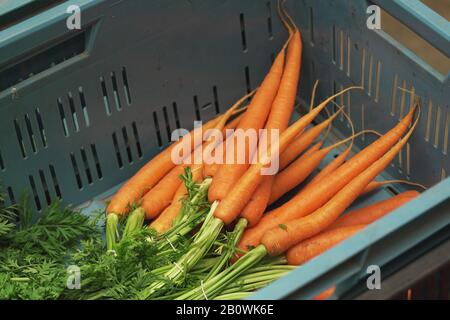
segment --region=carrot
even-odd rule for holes
[[[184,171],[186,165],[177,165],[148,192],[143,196],[141,205],[145,212],[147,220],[157,217],[171,202],[181,182],[180,176]],[[202,145],[203,148],[196,148],[184,161],[188,163],[193,163],[192,167],[192,171],[197,170],[193,168],[198,167],[197,160],[201,155],[203,151],[203,157],[200,162],[201,163],[208,154],[220,141],[215,141],[216,137],[213,137]],[[215,125],[214,129],[223,131],[227,121],[235,112],[240,106],[243,101],[251,95],[251,93],[240,99],[223,115]],[[205,132],[206,135],[209,132]]]
[[[245,132],[248,130],[255,130],[257,134],[264,125],[269,114],[272,103],[277,93],[283,72],[284,58],[284,49],[278,55],[275,61],[249,105],[237,128],[241,132]],[[248,150],[247,144],[244,149],[244,155],[245,163],[241,164],[237,164],[238,154],[238,148],[234,147],[233,153],[230,157],[235,163],[225,163],[219,166],[219,168],[208,191],[208,198],[211,203],[217,200],[223,199],[239,179],[249,166],[249,159],[255,150]],[[236,134],[232,137],[230,145],[237,146],[237,141]]]
[[[312,142],[322,133],[324,129],[328,127],[333,120],[335,119],[339,112],[338,112],[326,120],[319,124],[306,131],[297,138],[280,156],[280,168],[284,168],[296,158],[305,150],[309,147]]]
[[[407,191],[382,201],[373,204],[350,212],[340,217],[333,223],[328,227],[328,230],[350,226],[364,224],[369,224],[384,216],[406,203],[418,196],[420,193],[416,191]]]
[[[351,143],[347,149],[332,161],[313,178],[304,189],[305,193],[308,188],[312,188],[319,181],[326,177],[339,167],[345,160],[350,152],[353,146],[354,141],[352,138]],[[354,127],[353,122],[349,115],[344,111],[342,105],[341,109],[342,113],[346,118],[351,128],[353,136],[355,135],[355,131]],[[379,133],[373,132],[377,134]]]
[[[179,214],[182,208],[182,201],[186,196],[188,192],[184,183],[181,183],[178,188],[169,206],[154,220],[150,223],[149,227],[155,230],[159,233],[165,232],[172,228],[173,223]],[[202,177],[200,170],[195,170],[197,171],[192,171],[192,179],[196,182],[200,182]]]
[[[218,144],[217,145],[212,152],[213,157],[214,156],[216,152],[222,152],[222,163],[225,161],[226,157],[226,148],[223,147],[226,145],[226,140],[228,139],[230,134],[230,130],[235,129],[239,123],[243,115],[244,114],[241,114],[230,122],[230,123],[226,125],[224,129],[225,134],[225,139],[223,140]],[[212,163],[207,163],[206,161],[203,165],[203,173],[204,177],[213,177],[217,171],[219,167],[220,163],[217,163],[216,161]]]
[[[263,150],[263,153],[258,162],[252,165],[238,181],[219,204],[214,215],[226,224],[231,223],[243,209],[249,200],[262,179],[261,170],[274,160],[274,157],[283,152],[297,135],[306,128],[327,104],[338,96],[358,87],[350,87],[342,91],[327,99],[307,114],[302,117],[284,131],[280,136],[278,147],[269,146],[267,150]]]
[[[426,187],[418,183],[413,182],[405,180],[387,180],[383,181],[373,181],[366,187],[362,193],[362,195],[364,195],[369,193],[377,189],[386,185],[399,183],[413,186],[421,188],[425,190],[426,190]]]
[[[261,181],[248,202],[245,206],[241,213],[241,217],[247,220],[250,227],[256,225],[264,212],[269,202],[269,199],[273,189],[273,183],[275,176],[271,175],[263,178],[263,180]]]
[[[312,298],[314,299],[311,300],[326,300],[330,298],[335,292],[336,288],[336,286],[333,286],[322,292],[318,295]]]
[[[407,115],[392,129],[338,168],[325,179],[320,180],[313,188],[306,188],[285,204],[265,215],[255,227],[249,228],[245,231],[238,247],[240,250],[246,250],[259,244],[262,236],[266,231],[286,222],[310,214],[322,206],[341,189],[354,178],[370,166],[375,161],[385,154],[399,139],[407,130],[412,120],[415,109],[414,106]]]
[[[214,177],[216,174],[219,168],[219,164],[215,163],[211,163],[213,164],[205,164],[204,167],[204,174],[203,172],[204,177]]]
[[[272,106],[265,128],[268,134],[267,141],[271,141],[271,130],[278,130],[281,134],[287,127],[292,114],[295,102],[301,67],[302,45],[300,32],[297,30],[293,31],[289,30],[292,34],[287,51],[286,64],[281,80],[280,85]],[[274,176],[265,176],[244,208],[240,215],[247,220],[250,227],[256,224],[267,207],[274,179]]]
[[[402,139],[398,142],[386,153],[380,158],[374,162],[366,169],[352,180],[335,194],[332,198],[321,207],[307,216],[289,221],[264,233],[261,242],[265,247],[270,255],[278,255],[301,241],[317,234],[331,225],[360,194],[369,183],[381,172],[385,169],[407,142],[418,122],[419,116],[413,126]]]
[[[212,128],[217,124],[221,117],[217,117],[199,128],[193,130],[179,141],[171,145],[151,160],[144,166],[131,178],[126,182],[112,198],[106,210],[108,214],[113,213],[119,215],[125,215],[133,204],[137,201],[150,189],[159,182],[159,180],[167,174],[175,165],[172,160],[172,151],[175,147],[186,143],[191,146],[191,150],[198,146],[202,141],[202,135],[204,131]]]
[[[349,146],[349,147],[342,152],[339,156],[334,159],[324,168],[310,181],[306,187],[307,188],[309,188],[313,186],[318,182],[324,178],[327,177],[339,167],[345,160],[349,154],[352,149],[352,145]]]
[[[357,225],[347,226],[325,231],[317,235],[307,239],[297,244],[288,250],[286,254],[288,264],[293,265],[301,265],[324,252],[337,244],[350,237],[367,226],[363,224],[364,225]]]
[[[308,152],[303,155],[278,174],[276,176],[273,183],[272,190],[269,201],[270,204],[277,200],[287,192],[302,182],[319,166],[320,162],[324,159],[327,153],[323,148],[322,150]],[[314,150],[317,145],[310,149]]]
[[[362,134],[371,133],[373,132],[370,130],[364,130],[342,141],[335,144],[319,150],[322,143],[321,141],[307,151],[298,159],[292,163],[285,169],[277,175],[274,182],[273,191],[271,195],[269,203],[272,203],[277,200],[286,193],[301,183],[311,175],[314,170],[318,167],[323,160],[331,151],[333,149],[350,139]]]
[[[310,148],[304,152],[302,156],[305,156],[310,155],[314,153],[319,150],[320,150],[320,149],[323,145],[324,141],[320,141],[318,142]]]
[[[181,181],[179,177],[184,171],[184,165],[179,165],[174,168],[164,177],[143,197],[142,201],[141,206],[144,210],[146,219],[152,219],[156,217],[170,204],[174,194],[180,185]]]

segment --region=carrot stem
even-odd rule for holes
[[[129,236],[138,230],[143,226],[145,216],[145,212],[143,208],[139,207],[132,211],[127,218],[127,223],[126,223],[124,231],[122,235],[122,239],[123,239]]]
[[[236,224],[229,238],[228,245],[224,252],[221,253],[220,260],[216,264],[211,270],[205,278],[205,281],[212,278],[222,271],[227,264],[234,255],[236,250],[236,245],[240,240],[242,235],[248,224],[247,219],[241,217]]]
[[[119,219],[118,215],[114,214],[108,214],[106,218],[106,236],[107,250],[110,252],[114,250],[118,236],[118,223]]]
[[[213,298],[219,294],[221,290],[243,273],[260,262],[267,254],[267,250],[263,245],[259,245],[239,259],[239,260],[228,268],[209,280],[202,283],[202,285],[185,294],[178,297],[174,300],[182,300],[186,299],[197,300],[208,298],[209,299]]]
[[[221,220],[214,217],[214,211],[216,210],[218,203],[214,202],[211,207],[210,211],[199,231],[194,238],[193,242],[190,246],[188,252],[175,262],[173,267],[163,275],[166,280],[155,281],[148,287],[141,292],[140,297],[144,299],[148,299],[164,289],[168,282],[167,280],[173,282],[177,282],[181,280],[185,273],[190,271],[211,248],[220,232],[224,224]]]

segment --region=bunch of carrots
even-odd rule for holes
[[[327,132],[339,113],[345,116],[353,129],[350,118],[341,106],[323,122],[312,125],[333,101],[344,93],[362,88],[350,87],[329,97],[315,107],[314,99],[316,84],[309,111],[290,124],[294,109],[301,70],[302,52],[302,35],[279,1],[278,12],[289,33],[288,39],[276,57],[269,71],[258,88],[240,99],[225,113],[194,130],[156,156],[123,185],[111,200],[107,208],[107,236],[108,250],[113,251],[120,238],[117,225],[120,218],[127,217],[123,237],[142,227],[152,228],[166,241],[161,250],[176,249],[178,235],[192,235],[188,250],[178,261],[160,270],[161,280],[156,281],[142,292],[142,299],[163,298],[167,282],[183,283],[185,274],[205,265],[206,275],[190,288],[171,295],[172,299],[229,299],[246,297],[254,290],[283,275],[297,265],[303,264],[356,233],[418,195],[418,191],[408,191],[372,205],[343,214],[357,199],[387,184],[405,182],[396,180],[380,182],[375,180],[396,156],[408,140],[417,124],[420,111],[417,103],[413,104],[405,117],[389,131],[383,134],[368,130],[362,131],[334,144],[326,143]],[[229,134],[227,129],[254,130],[267,129],[269,134],[274,128],[280,133],[278,143],[259,143],[254,147],[245,147],[244,163],[238,163],[237,148],[229,147],[238,141],[235,134]],[[187,171],[192,178],[189,182],[207,189],[208,213],[196,214],[186,199],[192,187],[179,177]],[[351,157],[354,137],[367,133],[379,135],[374,142]],[[316,174],[317,170],[332,150],[348,143],[343,152]],[[183,160],[202,159],[199,161],[184,161],[179,164],[173,163],[171,155],[181,149],[190,151]],[[204,154],[218,154],[235,161],[212,165]],[[276,206],[278,198],[301,185],[296,195],[282,205]],[[274,175],[263,175],[262,171],[275,161],[279,161],[279,171]],[[211,128],[223,132],[222,138],[212,135],[206,139],[198,138]],[[217,245],[222,234],[227,234],[227,243]]]

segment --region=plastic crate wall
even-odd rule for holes
[[[178,127],[191,128],[195,119],[208,120],[231,105],[240,96],[258,85],[287,36],[276,14],[276,1],[134,0],[112,1],[90,0],[70,0],[0,32],[0,38],[0,146],[0,178],[13,202],[23,190],[30,190],[36,212],[54,198],[61,197],[65,203],[81,204],[119,185],[169,143],[169,132]],[[408,109],[410,96],[396,87],[412,88],[424,99],[421,122],[409,144],[386,174],[410,179],[434,187],[390,216],[372,225],[363,233],[351,238],[257,293],[254,298],[308,298],[333,284],[345,283],[350,285],[365,276],[364,267],[371,263],[382,264],[427,238],[450,223],[450,179],[435,185],[448,175],[450,163],[448,156],[449,109],[449,81],[384,33],[366,29],[366,7],[372,3],[365,1],[290,0],[285,4],[303,32],[304,51],[299,99],[309,101],[312,84],[317,78],[321,80],[318,99],[322,99],[343,86],[360,83],[365,89],[345,96],[343,100],[358,129],[371,128],[384,132],[393,126]],[[446,25],[424,23],[425,19],[416,13],[419,2],[399,0],[376,2],[410,26],[449,56],[448,34],[442,32]],[[70,31],[66,29],[67,8],[71,3],[81,6],[83,31]],[[349,135],[348,126],[343,121],[336,124],[340,135]],[[358,148],[370,143],[370,136],[356,141]],[[26,74],[33,67],[33,75]]]
[[[258,84],[271,64],[271,59],[287,37],[276,15],[274,2],[198,1],[118,1],[83,0],[67,2],[0,32],[0,70],[2,92],[0,98],[0,178],[12,202],[16,201],[22,191],[27,189],[33,195],[35,211],[39,211],[54,198],[62,198],[65,203],[79,204],[87,201],[126,180],[154,155],[169,144],[171,131],[180,127],[191,129],[194,120],[207,120],[229,107],[235,100]],[[66,7],[74,3],[81,6],[82,32],[71,31],[66,28]],[[44,66],[43,71],[30,76],[30,69]],[[18,79],[19,72],[24,72],[25,77]]]

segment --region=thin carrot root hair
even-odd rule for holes
[[[354,141],[354,138],[364,134],[374,134],[380,136],[381,136],[381,134],[375,130],[367,129],[368,130],[363,130],[348,137],[342,140],[337,142],[334,144],[330,146],[326,147],[326,149],[330,149],[330,150],[338,147],[343,144],[347,143],[349,141]]]
[[[284,0],[278,0],[277,3],[277,11],[280,18],[283,24],[287,30],[289,35],[288,38],[283,46],[281,51],[283,51],[286,49],[296,30],[296,26],[291,24],[292,21],[287,17],[287,14],[283,8],[281,2]]]
[[[377,181],[378,186],[380,187],[385,185],[394,184],[403,184],[412,186],[420,188],[424,190],[427,190],[428,188],[422,184],[411,181],[399,179],[397,180],[391,180]]]
[[[312,121],[318,114],[322,110],[326,107],[326,105],[338,97],[342,95],[351,90],[358,89],[364,89],[360,86],[350,86],[340,91],[329,97],[322,102],[309,113],[305,115],[297,121],[298,123],[303,120],[304,121],[308,121],[308,126]],[[290,138],[283,139],[280,137],[278,152],[281,153],[286,149],[288,145],[293,140]],[[270,143],[268,147],[268,152],[264,155],[265,157],[261,157],[264,163],[271,163],[272,148]],[[294,124],[289,127],[285,132],[285,136],[291,136],[290,130],[297,130],[297,126],[295,122]],[[371,130],[366,130],[366,133],[375,133],[375,131]],[[301,132],[301,130],[297,134]]]
[[[323,140],[325,141],[328,137],[332,127],[332,122],[337,116],[337,115],[340,111],[335,112],[332,116],[330,113],[330,111],[326,108],[325,107],[325,111],[327,114],[328,119],[333,118],[329,123],[327,127],[327,131],[325,133]],[[342,108],[341,110],[343,110],[343,105]]]
[[[318,87],[320,81],[317,79],[314,84],[310,101],[310,106],[309,110],[310,112],[313,108],[314,107],[316,94]]]
[[[296,31],[297,29],[297,27],[291,16],[288,13],[284,7],[285,0],[279,0],[277,4],[277,9],[280,16],[287,29]]]

